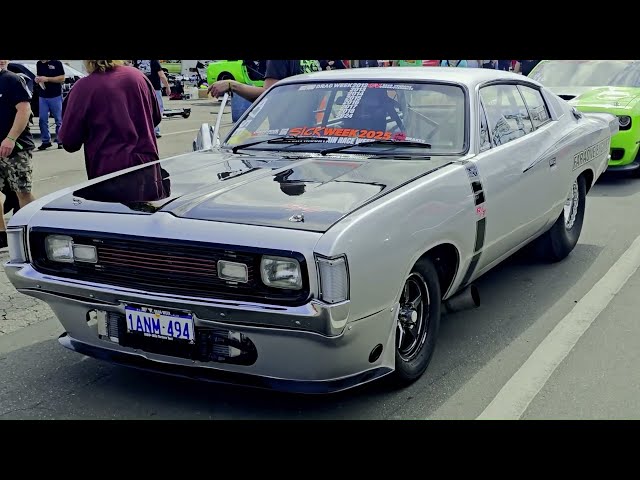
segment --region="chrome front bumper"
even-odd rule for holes
[[[282,328],[311,332],[330,337],[342,335],[349,320],[350,306],[349,301],[332,305],[313,300],[303,305],[293,307],[168,294],[152,293],[134,289],[53,276],[36,271],[30,264],[18,264],[6,263],[5,268],[6,274],[17,290],[48,302],[47,298],[50,294],[78,299],[94,304],[98,304],[108,311],[124,313],[124,304],[129,303],[191,311],[200,320],[216,321],[232,324]]]
[[[314,301],[299,307],[286,307],[156,294],[44,275],[36,271],[30,264],[5,264],[6,274],[19,292],[41,299],[49,304],[66,331],[59,341],[66,347],[92,356],[136,367],[201,379],[236,383],[301,392],[328,392],[342,390],[392,372],[395,364],[395,316],[398,308],[388,308],[362,319],[349,319],[349,303],[328,306]],[[219,328],[241,333],[251,340],[257,351],[257,358],[252,365],[239,365],[209,361],[200,361],[148,352],[124,346],[99,336],[98,326],[90,321],[90,311],[100,311],[124,315],[125,303],[193,312],[195,328]],[[382,354],[371,359],[371,352],[382,347]]]

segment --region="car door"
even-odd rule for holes
[[[553,195],[548,195],[547,184],[552,177],[556,165],[550,132],[552,123],[547,107],[540,95],[541,106],[534,101],[537,97],[534,92],[527,92],[530,102],[537,108],[534,121],[522,93],[521,87],[514,83],[493,83],[479,88],[479,153],[474,160],[483,182],[483,192],[485,199],[485,225],[483,253],[477,267],[480,275],[537,233],[548,224],[549,213],[555,204]]]

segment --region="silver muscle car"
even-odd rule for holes
[[[618,130],[618,120],[609,114],[583,114],[530,78],[493,69],[405,68],[342,69],[297,76],[280,81],[258,99],[221,142],[218,136],[220,117],[215,128],[204,124],[195,142],[195,151],[110,175],[49,195],[23,208],[11,219],[9,228],[10,258],[5,270],[17,290],[48,302],[67,331],[58,339],[66,348],[111,362],[192,378],[306,393],[336,392],[386,376],[397,385],[407,385],[423,375],[434,352],[442,313],[480,305],[479,294],[472,282],[528,243],[552,262],[565,258],[578,242],[584,219],[586,195],[607,167],[610,139]]]

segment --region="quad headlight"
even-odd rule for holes
[[[246,264],[222,260],[217,261],[217,269],[219,278],[229,281],[243,283],[248,283],[248,268]]]
[[[299,290],[303,287],[302,280],[302,275],[300,265],[298,261],[292,258],[272,256],[262,256],[260,268],[262,281],[266,286],[285,289],[295,290]]]
[[[85,263],[97,263],[97,251],[95,246],[88,245],[74,244],[72,237],[64,235],[48,235],[45,239],[45,249],[48,260],[64,263],[84,262]]]

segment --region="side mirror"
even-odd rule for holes
[[[583,118],[583,116],[582,112],[578,111],[575,107],[572,107],[572,113],[576,120]]]
[[[200,128],[196,137],[193,142],[193,151],[205,150],[211,150],[214,144],[213,129],[208,123],[203,123]]]
[[[218,148],[221,144],[219,131],[224,111],[229,98],[228,93],[225,93],[220,104],[215,126],[213,129],[208,123],[203,123],[200,128],[198,134],[193,142],[193,151],[204,150],[210,150],[214,148]]]

